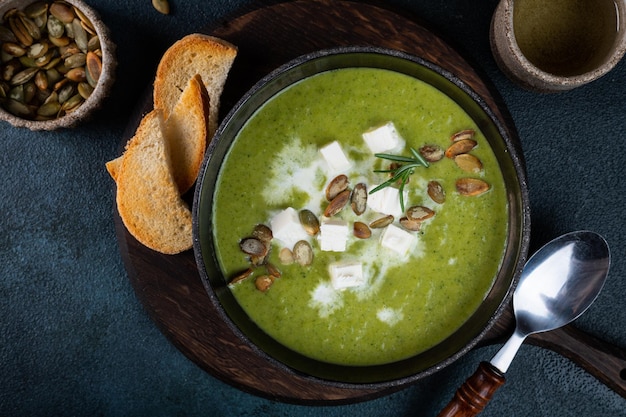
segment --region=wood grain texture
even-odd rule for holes
[[[478,367],[477,371],[464,382],[461,387],[457,390],[449,404],[439,413],[437,417],[470,417],[478,415],[487,406],[497,389],[501,387],[505,382],[504,375],[488,362],[481,362]]]
[[[199,276],[192,251],[172,256],[159,254],[141,245],[127,232],[116,213],[115,220],[120,249],[131,282],[141,303],[159,328],[174,345],[191,360],[215,377],[242,390],[274,400],[303,404],[336,404],[362,401],[390,393],[390,389],[328,385],[288,372],[282,367],[269,362],[247,347],[219,316],[211,303]],[[380,6],[360,2],[321,0],[303,0],[265,6],[235,17],[206,31],[238,45],[239,53],[225,87],[221,106],[223,113],[231,108],[244,93],[263,76],[292,58],[324,48],[351,45],[367,45],[398,49],[427,59],[445,68],[467,83],[492,107],[497,107],[494,95],[471,66],[451,47],[417,22]],[[511,331],[512,316],[508,311],[484,339],[483,345],[499,341]],[[124,142],[131,136],[139,121],[139,115],[129,125]],[[501,112],[497,114],[507,123]]]

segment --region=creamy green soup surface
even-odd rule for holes
[[[367,68],[348,68],[321,73],[303,80],[279,93],[254,114],[239,133],[224,161],[216,184],[213,215],[215,245],[221,268],[228,279],[249,267],[248,257],[240,250],[239,243],[260,223],[268,225],[277,214],[290,207],[296,210],[308,209],[321,218],[327,203],[324,194],[327,185],[338,173],[330,171],[319,149],[337,140],[351,165],[343,174],[348,176],[351,187],[362,181],[370,189],[387,179],[388,175],[373,171],[389,168],[389,162],[375,157],[361,135],[367,131],[391,121],[407,144],[394,154],[410,156],[410,148],[418,149],[425,144],[435,144],[447,149],[451,135],[466,128],[475,130],[476,147],[470,152],[484,164],[478,173],[463,172],[450,157],[415,169],[406,188],[405,206],[422,205],[434,210],[436,215],[424,222],[409,252],[402,254],[381,245],[382,229],[372,229],[372,236],[365,240],[349,235],[345,252],[322,251],[317,237],[308,238],[315,254],[311,266],[281,264],[278,255],[283,245],[274,238],[268,260],[283,273],[265,293],[257,290],[254,283],[255,276],[268,274],[265,267],[258,267],[250,278],[229,286],[234,296],[253,321],[277,341],[306,356],[326,362],[348,365],[371,365],[397,361],[429,349],[457,330],[477,308],[492,285],[502,260],[506,242],[508,210],[504,182],[496,159],[486,139],[471,118],[452,100],[431,86],[414,78],[387,70]],[[329,266],[338,262],[353,262],[361,265],[365,284],[338,290],[331,283]],[[455,181],[463,177],[481,178],[490,185],[489,191],[479,196],[462,196],[455,190]],[[358,217],[348,206],[334,217],[352,225],[356,220],[368,224],[383,215],[370,209]],[[438,205],[426,194],[427,182],[438,180],[446,194],[446,201]]]

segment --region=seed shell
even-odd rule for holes
[[[255,279],[255,286],[259,291],[264,292],[268,291],[269,289],[272,285],[274,281],[274,277],[273,277],[269,275],[261,275]]]
[[[279,278],[282,276],[282,272],[273,264],[271,263],[267,263],[266,265],[266,269],[269,275],[275,278]]]
[[[351,197],[351,207],[354,213],[359,216],[365,212],[367,207],[367,203],[368,197],[367,188],[366,184],[362,183],[358,183],[352,192]]]
[[[479,158],[471,154],[460,154],[454,157],[454,161],[459,168],[466,172],[473,173],[479,173],[483,167],[482,163]]]
[[[342,174],[332,179],[328,185],[326,189],[325,194],[327,201],[331,201],[340,193],[347,189],[349,185],[349,181],[347,176]]]
[[[416,232],[420,230],[421,228],[422,222],[417,220],[411,219],[405,216],[400,219],[399,222],[402,227],[407,230]]]
[[[406,215],[408,219],[420,222],[422,222],[433,217],[436,213],[431,209],[424,206],[413,206],[407,209]]]
[[[367,239],[372,236],[371,235],[371,231],[370,229],[365,223],[356,221],[353,226],[353,232],[354,236],[360,239]]]
[[[307,266],[312,264],[313,258],[313,253],[312,249],[310,245],[307,241],[302,240],[297,242],[294,246],[293,251],[294,260],[302,266]]]
[[[289,265],[291,264],[295,261],[293,252],[288,248],[282,248],[279,253],[279,258],[280,262],[284,265]]]
[[[318,234],[320,230],[320,224],[317,216],[309,210],[305,209],[299,212],[299,219],[302,226],[308,235],[314,236]]]
[[[458,132],[454,134],[450,137],[450,142],[454,142],[467,139],[473,139],[476,132],[472,129],[466,129]]]
[[[464,139],[453,142],[453,144],[449,146],[445,152],[445,156],[452,159],[458,155],[467,153],[471,151],[478,143],[474,140],[470,139]]]
[[[267,226],[263,224],[258,224],[253,228],[252,236],[262,242],[267,246],[273,238],[273,234],[271,229]]]
[[[438,145],[428,144],[420,147],[419,151],[422,156],[429,162],[436,162],[440,160],[444,157],[444,150]]]
[[[480,179],[465,177],[467,178],[461,178],[456,181],[456,188],[459,194],[466,196],[477,196],[482,194],[486,192],[490,189],[490,185],[486,182]]]
[[[435,180],[430,180],[427,186],[427,192],[429,196],[435,203],[440,204],[444,204],[446,196],[443,187],[439,182]]]
[[[252,237],[243,239],[240,243],[240,247],[243,252],[248,255],[255,256],[265,256],[267,253],[267,248],[265,244],[258,239]]]
[[[347,204],[350,199],[351,194],[350,190],[345,190],[340,193],[329,203],[324,212],[324,217],[331,217],[340,212]]]
[[[229,284],[235,284],[240,282],[243,281],[248,278],[252,275],[254,271],[251,267],[247,269],[238,273],[231,279]]]
[[[391,215],[387,215],[372,221],[369,225],[369,227],[373,229],[377,229],[386,227],[392,223],[393,223],[394,219],[395,218]]]

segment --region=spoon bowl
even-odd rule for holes
[[[450,403],[437,417],[472,416],[482,411],[494,393],[504,382],[504,375],[525,338],[531,334],[552,330],[564,326],[579,317],[594,302],[604,285],[610,267],[610,253],[608,245],[603,237],[592,231],[578,231],[563,235],[546,244],[529,259],[525,266],[513,296],[513,303],[516,326],[514,333],[489,363],[483,362],[478,369],[459,389]]]

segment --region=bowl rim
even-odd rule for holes
[[[110,30],[102,20],[97,11],[82,0],[62,0],[81,10],[92,23],[100,40],[103,57],[102,62],[102,70],[100,78],[90,97],[72,112],[66,114],[59,118],[43,121],[25,119],[14,115],[0,106],[0,120],[4,120],[14,127],[20,128],[24,127],[34,131],[45,130],[54,130],[73,127],[92,116],[93,112],[100,108],[104,100],[109,94],[115,80],[115,72],[117,67],[116,50],[116,45],[112,40]],[[0,5],[0,21],[6,10],[13,8],[23,9],[38,0],[25,1],[21,0],[7,0]],[[53,0],[44,0],[48,3]]]
[[[208,149],[199,174],[194,196],[192,209],[193,225],[193,248],[197,266],[204,286],[210,299],[220,316],[238,338],[255,352],[273,365],[289,373],[331,386],[350,389],[377,389],[403,386],[428,376],[450,365],[473,349],[493,326],[509,304],[513,291],[527,257],[530,237],[530,217],[528,188],[524,160],[513,136],[482,98],[462,80],[449,71],[423,58],[393,49],[370,46],[343,46],[319,50],[299,56],[276,68],[253,85],[237,102],[222,120]],[[450,354],[444,359],[418,372],[398,377],[388,377],[378,380],[340,380],[332,377],[309,374],[265,351],[240,328],[226,310],[216,289],[211,284],[205,261],[200,234],[201,223],[199,209],[204,196],[205,177],[216,147],[220,145],[223,134],[243,106],[271,82],[283,74],[288,73],[305,64],[331,57],[357,55],[379,56],[383,59],[390,58],[406,61],[411,65],[422,67],[443,79],[462,94],[470,98],[484,114],[502,139],[506,154],[510,159],[511,168],[515,173],[515,182],[519,189],[515,197],[520,208],[517,231],[518,244],[514,249],[515,255],[512,263],[511,276],[503,295],[497,299],[497,307],[490,313],[490,317],[464,345]],[[388,364],[365,367],[330,364],[330,366],[347,370],[369,369],[373,371],[394,365],[402,364],[406,359]],[[267,98],[264,103],[294,82],[292,81],[277,90]],[[326,363],[306,357],[307,360],[322,364]],[[210,186],[207,192],[212,195],[215,187]],[[508,230],[507,247],[512,231]],[[498,277],[488,292],[492,292]],[[230,148],[232,142],[226,145],[226,151]],[[319,73],[330,70],[326,69],[314,72]],[[217,172],[221,169],[221,160]],[[487,295],[480,305],[485,303]],[[367,67],[373,65],[360,65]],[[258,109],[260,105],[253,108]]]

